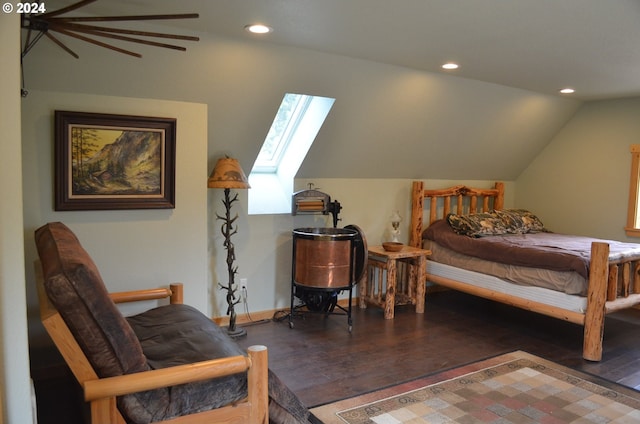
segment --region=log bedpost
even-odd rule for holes
[[[498,194],[494,198],[494,202],[493,209],[498,210],[502,210],[504,207],[504,192],[505,188],[503,182],[496,182],[495,184],[495,188],[498,192]]]
[[[414,181],[412,188],[412,208],[411,223],[410,246],[421,248],[421,239],[423,227],[423,217],[424,195],[424,183],[421,181]]]
[[[607,296],[609,244],[600,242],[592,242],[588,292],[587,309],[585,314],[584,331],[583,358],[590,361],[600,361],[602,357],[602,346],[604,326],[606,294]]]

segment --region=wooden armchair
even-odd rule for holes
[[[78,332],[77,323],[60,313],[54,305],[52,299],[61,304],[59,292],[64,291],[71,281],[75,286],[84,284],[84,280],[95,280],[91,264],[86,264],[87,256],[83,249],[79,254],[75,251],[71,265],[59,265],[70,250],[68,243],[61,247],[66,241],[54,240],[62,233],[62,238],[69,237],[70,230],[63,226],[44,229],[36,238],[42,264],[38,261],[36,271],[41,321],[84,391],[84,397],[91,407],[91,419],[93,424],[107,424],[140,421],[125,417],[122,408],[118,408],[119,397],[142,393],[150,393],[161,388],[192,384],[212,384],[213,379],[246,373],[246,390],[238,395],[240,399],[228,405],[206,410],[208,405],[200,405],[197,412],[182,416],[171,416],[160,421],[174,423],[268,423],[269,407],[269,379],[267,349],[263,346],[253,346],[248,349],[248,356],[240,355],[154,369],[146,364],[146,357],[142,355],[145,369],[101,378],[99,369],[95,368],[96,359],[89,360],[91,353],[85,342],[73,334]],[[182,284],[173,284],[168,288],[164,288],[115,293],[106,295],[107,304],[169,298],[170,304],[182,309]],[[131,341],[116,334],[115,348],[119,342],[125,346],[132,345]],[[62,290],[58,287],[62,278],[67,286]],[[91,286],[87,289],[100,291],[101,287]],[[83,299],[81,303],[89,304],[94,300]],[[98,322],[105,317],[98,313]],[[74,235],[71,243],[78,243]],[[101,331],[93,329],[90,333],[97,333]],[[211,321],[203,315],[203,321]],[[164,408],[164,399],[159,402]],[[70,295],[65,292],[62,297]]]
[[[41,321],[84,391],[84,399],[91,404],[91,419],[93,424],[126,423],[116,406],[116,397],[125,394],[219,377],[242,372],[248,372],[248,395],[246,401],[224,407],[167,421],[173,423],[200,423],[205,422],[228,423],[266,423],[268,403],[267,376],[268,365],[267,350],[265,346],[253,346],[248,349],[248,357],[238,356],[119,376],[104,378],[99,378],[62,318],[45,293],[39,260],[36,269],[40,277],[37,282]],[[115,303],[120,303],[169,298],[172,304],[182,304],[183,284],[171,284],[169,288],[163,288],[124,292],[112,293],[111,297]]]

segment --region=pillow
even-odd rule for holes
[[[512,234],[519,234],[545,232],[546,230],[543,224],[538,217],[529,211],[524,209],[505,209],[503,210],[498,210],[494,211],[495,215],[503,221],[503,224],[507,231]]]
[[[447,219],[448,223],[457,234],[464,235],[471,237],[480,237],[485,236],[506,234],[507,232],[504,226],[504,221],[493,213],[475,213],[477,214],[464,215],[448,214]]]

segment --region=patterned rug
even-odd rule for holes
[[[442,423],[549,424],[572,423],[640,423],[640,392],[573,370],[521,351],[517,351],[382,390],[311,409],[313,414],[325,424],[345,423],[352,424]]]

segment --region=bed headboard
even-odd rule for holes
[[[496,182],[493,189],[472,188],[462,185],[455,186],[443,189],[425,190],[423,181],[413,181],[412,198],[411,231],[410,246],[421,247],[421,239],[423,230],[434,221],[445,217],[450,213],[464,215],[502,209],[504,205],[504,183]],[[428,222],[424,226],[423,219],[427,208],[429,209]]]

